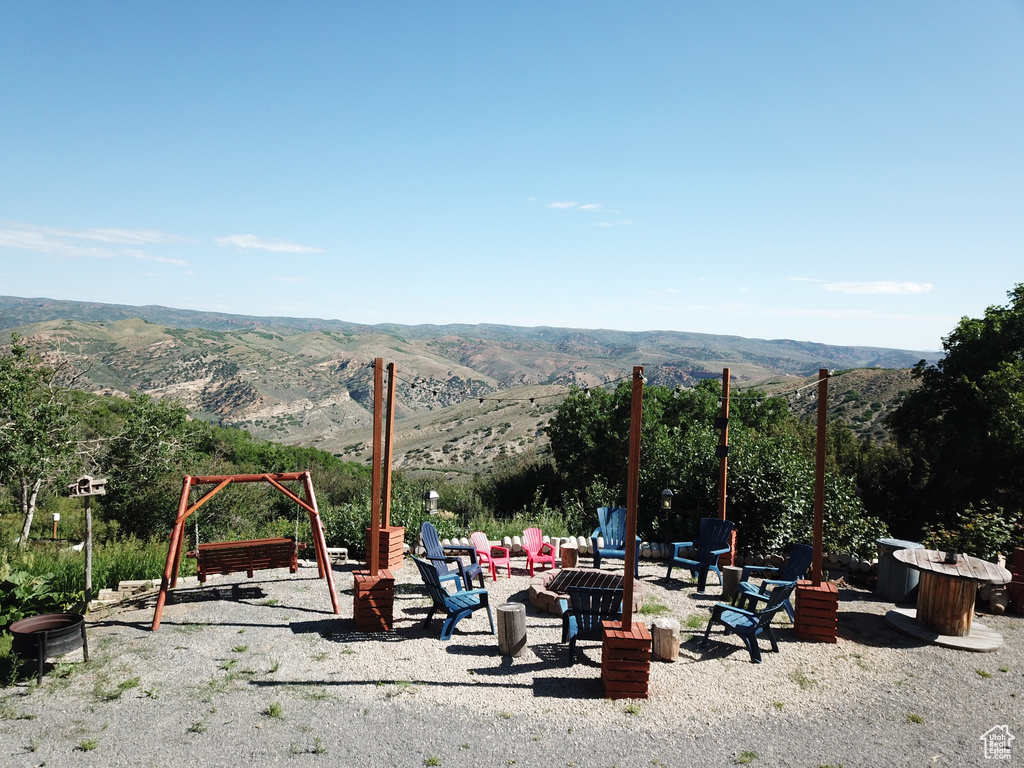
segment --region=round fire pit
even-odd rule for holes
[[[569,599],[565,589],[568,584],[575,584],[579,586],[591,586],[622,587],[622,576],[605,571],[581,568],[550,570],[532,578],[528,594],[531,605],[538,610],[557,615],[561,615],[559,599]],[[643,604],[645,593],[645,584],[636,578],[633,583],[633,611],[638,612]]]
[[[13,636],[12,649],[24,658],[37,657],[37,682],[41,683],[44,665],[46,658],[65,654],[79,648],[83,649],[84,660],[88,662],[88,648],[85,627],[84,616],[78,614],[62,613],[41,615],[20,620],[11,624],[10,629]]]

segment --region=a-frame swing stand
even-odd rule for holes
[[[309,518],[320,579],[326,577],[334,614],[340,613],[338,599],[330,568],[323,526],[318,510],[309,471],[301,472],[193,477],[185,475],[176,519],[171,532],[169,550],[153,620],[152,631],[159,629],[168,589],[176,587],[180,566],[185,521],[213,496],[232,483],[267,482],[306,511]],[[211,485],[215,486],[193,504],[189,504],[190,493],[193,486]],[[305,499],[301,498],[282,483],[302,481]]]

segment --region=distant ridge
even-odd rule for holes
[[[834,412],[861,432],[878,433],[884,416],[900,393],[915,385],[906,369],[923,359],[935,360],[935,354],[871,347],[845,347],[806,342],[665,331],[636,332],[494,325],[364,325],[335,320],[234,315],[167,308],[0,296],[0,329],[17,329],[34,351],[46,357],[61,354],[82,370],[85,388],[117,396],[135,389],[158,398],[180,399],[197,418],[248,430],[257,436],[293,444],[313,445],[350,459],[366,459],[370,437],[373,358],[380,357],[398,364],[395,467],[463,472],[481,471],[497,459],[544,446],[544,426],[570,387],[606,387],[627,378],[634,365],[643,365],[649,383],[682,388],[720,375],[727,366],[736,387],[756,385],[780,392],[823,368],[861,371],[860,377],[838,377]]]

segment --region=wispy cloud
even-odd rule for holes
[[[584,211],[598,212],[603,210],[603,204],[585,204],[580,206],[579,205],[579,210]]]
[[[570,209],[576,207],[577,203],[573,202],[551,202],[547,207],[555,209]]]
[[[187,238],[153,230],[100,229],[75,230],[10,223],[0,228],[0,248],[6,248],[68,258],[80,257],[110,259],[124,256],[182,266],[187,262],[177,259],[153,255],[137,249],[110,248],[91,244],[98,241],[107,245],[140,245],[188,242]]]
[[[931,292],[933,285],[928,283],[881,281],[871,282],[850,282],[828,283],[824,285],[824,290],[849,294],[919,294]]]
[[[173,258],[150,254],[142,251],[134,250],[124,250],[123,254],[132,258],[177,266],[186,266],[187,262],[180,259]]]
[[[213,239],[216,244],[223,247],[233,247],[243,250],[261,250],[273,253],[294,253],[303,254],[322,253],[324,249],[303,245],[282,240],[261,238],[250,234],[240,234],[227,236]]]

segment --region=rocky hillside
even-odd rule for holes
[[[339,321],[223,315],[153,307],[134,307],[0,297],[0,327],[17,330],[40,355],[66,357],[86,372],[83,378],[92,390],[120,394],[132,389],[182,400],[198,418],[250,430],[254,435],[295,444],[314,445],[352,459],[364,459],[369,449],[374,357],[397,364],[396,467],[476,472],[500,457],[522,452],[543,442],[543,427],[569,386],[607,386],[629,375],[633,365],[643,364],[650,383],[686,387],[729,368],[737,388],[760,382],[781,389],[823,367],[841,369],[882,367],[837,378],[830,401],[861,430],[873,431],[895,393],[909,385],[908,374],[883,369],[906,368],[927,354],[898,350],[840,347],[788,340],[771,341],[699,334],[486,326],[362,326]]]

